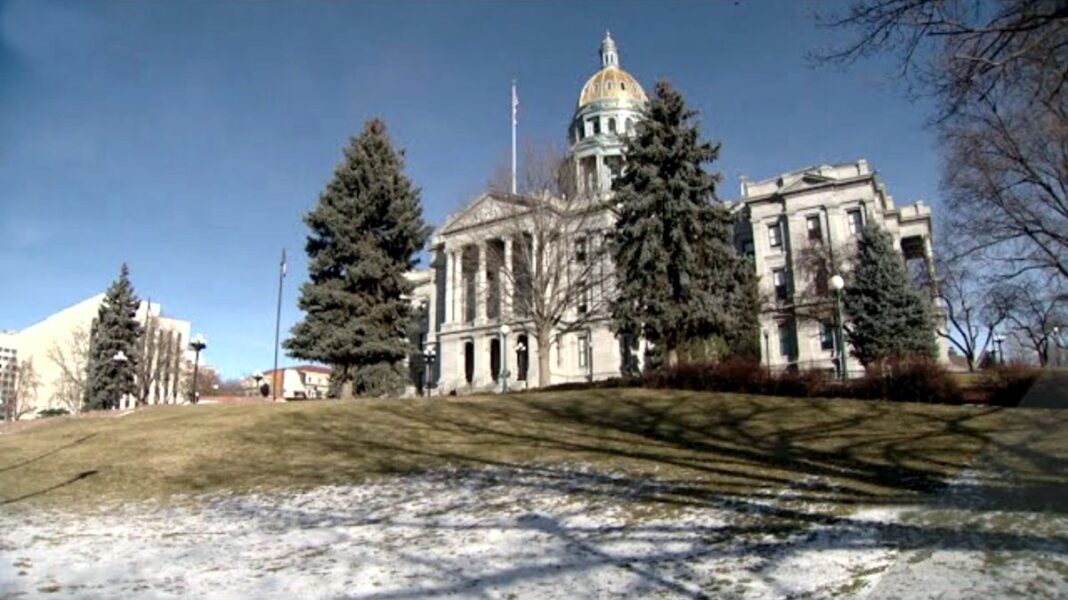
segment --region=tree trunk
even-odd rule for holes
[[[538,345],[538,387],[545,387],[551,384],[551,355],[552,335],[551,330],[544,328],[539,328],[535,333],[535,338]]]
[[[665,366],[668,368],[675,368],[678,364],[678,352],[677,348],[673,347],[666,350],[665,357]]]
[[[354,398],[353,389],[353,381],[350,379],[346,379],[348,380],[343,381],[341,386],[340,395],[340,400],[350,400]]]

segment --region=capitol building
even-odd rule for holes
[[[645,355],[642,340],[620,340],[611,329],[604,300],[611,294],[611,266],[597,250],[614,221],[609,208],[612,181],[622,173],[624,137],[637,126],[648,100],[640,83],[622,68],[618,48],[609,34],[600,45],[600,65],[581,89],[567,136],[577,195],[590,199],[584,210],[568,210],[575,203],[553,198],[531,198],[495,191],[485,192],[445,220],[432,237],[430,267],[408,274],[415,287],[413,298],[420,318],[410,337],[419,351],[409,359],[414,392],[439,394],[466,393],[603,379],[640,369]],[[874,220],[889,232],[911,268],[932,269],[932,214],[923,202],[898,206],[871,165],[860,159],[843,164],[817,165],[786,172],[758,181],[741,180],[739,197],[725,201],[736,218],[736,250],[752,259],[763,300],[761,315],[761,360],[770,370],[836,370],[840,363],[832,319],[812,306],[831,304],[826,275],[804,268],[805,257],[815,252],[845,257],[865,223]],[[559,292],[566,303],[551,334],[539,333],[531,311],[518,309],[533,290],[552,295],[560,290],[529,284],[536,271],[559,288],[581,271],[592,283],[573,293]],[[564,241],[565,257],[546,255],[535,231],[539,212],[555,215],[551,226]],[[856,359],[846,361],[851,375],[862,371]],[[939,338],[940,359],[947,360],[945,342]],[[518,257],[530,255],[533,259],[524,267]]]

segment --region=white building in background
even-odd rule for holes
[[[865,224],[873,220],[889,233],[907,262],[918,261],[920,267],[930,273],[933,268],[931,210],[922,202],[898,207],[875,172],[864,159],[849,164],[813,166],[759,182],[741,181],[741,199],[733,205],[740,217],[736,234],[738,249],[752,258],[760,283],[760,289],[767,302],[761,320],[763,361],[774,369],[837,370],[838,357],[829,282],[833,270],[813,268],[812,257],[819,255],[845,267]],[[948,364],[946,340],[937,336],[939,359]],[[857,360],[846,357],[850,374],[861,374],[863,369]],[[850,276],[847,269],[842,274],[848,286]]]
[[[931,268],[931,213],[923,202],[897,207],[865,160],[852,163],[811,167],[764,181],[742,183],[741,198],[728,203],[739,218],[736,234],[737,250],[751,257],[767,302],[761,315],[762,361],[773,369],[835,369],[835,341],[822,314],[813,319],[806,310],[812,301],[799,286],[812,282],[823,296],[814,303],[830,304],[824,277],[814,283],[802,267],[804,248],[818,246],[828,252],[846,253],[864,222],[876,218],[893,236],[907,260],[921,260]],[[528,323],[508,309],[511,293],[500,270],[513,259],[517,219],[523,219],[524,208],[532,199],[488,191],[448,218],[431,239],[431,266],[408,275],[415,286],[412,300],[421,317],[410,336],[414,346],[423,350],[409,359],[413,388],[421,392],[426,382],[437,395],[500,389],[500,371],[508,370],[512,389],[537,386],[537,346]],[[634,129],[648,100],[637,80],[620,68],[618,49],[610,35],[601,44],[600,69],[584,84],[568,131],[579,191],[592,197],[609,198],[612,181],[623,172],[623,136]],[[613,333],[606,318],[593,318],[579,330],[557,334],[550,349],[550,382],[554,384],[619,376],[624,366],[641,367],[641,351],[633,353]],[[575,242],[575,261],[584,260],[612,224],[607,214]],[[941,357],[946,358],[945,342],[939,340]],[[508,324],[509,334],[503,337],[500,326]],[[861,369],[853,359],[850,372]],[[428,365],[425,356],[433,354],[433,363]],[[508,350],[502,358],[502,343]]]
[[[33,408],[22,418],[29,418],[46,409],[62,409],[77,413],[81,405],[81,386],[84,381],[90,329],[104,298],[104,294],[98,294],[60,311],[10,336],[20,364],[31,364],[39,382],[34,398],[27,400]],[[170,404],[187,402],[181,392],[181,380],[191,368],[193,356],[188,347],[191,326],[189,322],[164,315],[158,303],[142,301],[135,316],[151,334],[145,336],[142,354],[149,356],[150,369],[143,385],[139,382],[140,392],[120,401],[123,406],[132,406],[140,395],[147,404]]]
[[[242,380],[242,386],[247,396],[256,397],[261,396],[259,386],[263,385],[272,386],[279,390],[278,398],[283,399],[315,399],[326,398],[329,391],[331,368],[320,365],[300,365],[298,366],[280,368],[276,371],[271,368],[260,373],[259,377],[251,376]],[[273,397],[268,386],[267,398]]]
[[[10,418],[9,410],[14,410],[14,404],[18,371],[18,353],[16,343],[16,337],[14,332],[0,332],[0,418],[5,420]]]

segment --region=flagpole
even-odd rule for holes
[[[516,141],[517,119],[518,99],[516,85],[516,81],[512,80],[512,102],[511,155],[511,191],[512,195],[516,195],[517,191],[517,160]]]
[[[286,255],[285,250],[283,247],[281,258],[278,289],[276,316],[276,325],[274,345],[274,358],[271,383],[272,401],[277,401],[278,389],[277,383],[280,379],[277,372],[278,368],[278,359],[281,309],[282,303],[283,282],[286,272]],[[280,378],[283,382],[285,378]]]

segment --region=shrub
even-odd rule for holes
[[[998,406],[1013,407],[1018,406],[1041,374],[1041,369],[1020,365],[1005,365],[995,367],[984,372],[979,384],[980,389],[985,397],[987,403]]]
[[[887,362],[878,367],[868,369],[864,377],[847,383],[847,386],[853,388],[850,397],[858,398],[929,403],[960,404],[963,400],[963,393],[958,383],[944,367],[930,360],[901,360]]]
[[[68,410],[61,408],[51,408],[38,411],[37,415],[39,418],[43,418],[59,416],[70,414]]]
[[[734,360],[717,363],[684,363],[675,367],[644,374],[641,384],[645,387],[745,393],[808,398],[813,397],[839,397],[953,404],[962,402],[962,393],[956,382],[944,368],[930,361],[890,361],[878,370],[872,370],[862,378],[843,382],[831,378],[828,372],[815,370],[794,373],[788,372],[771,373],[758,362]]]

